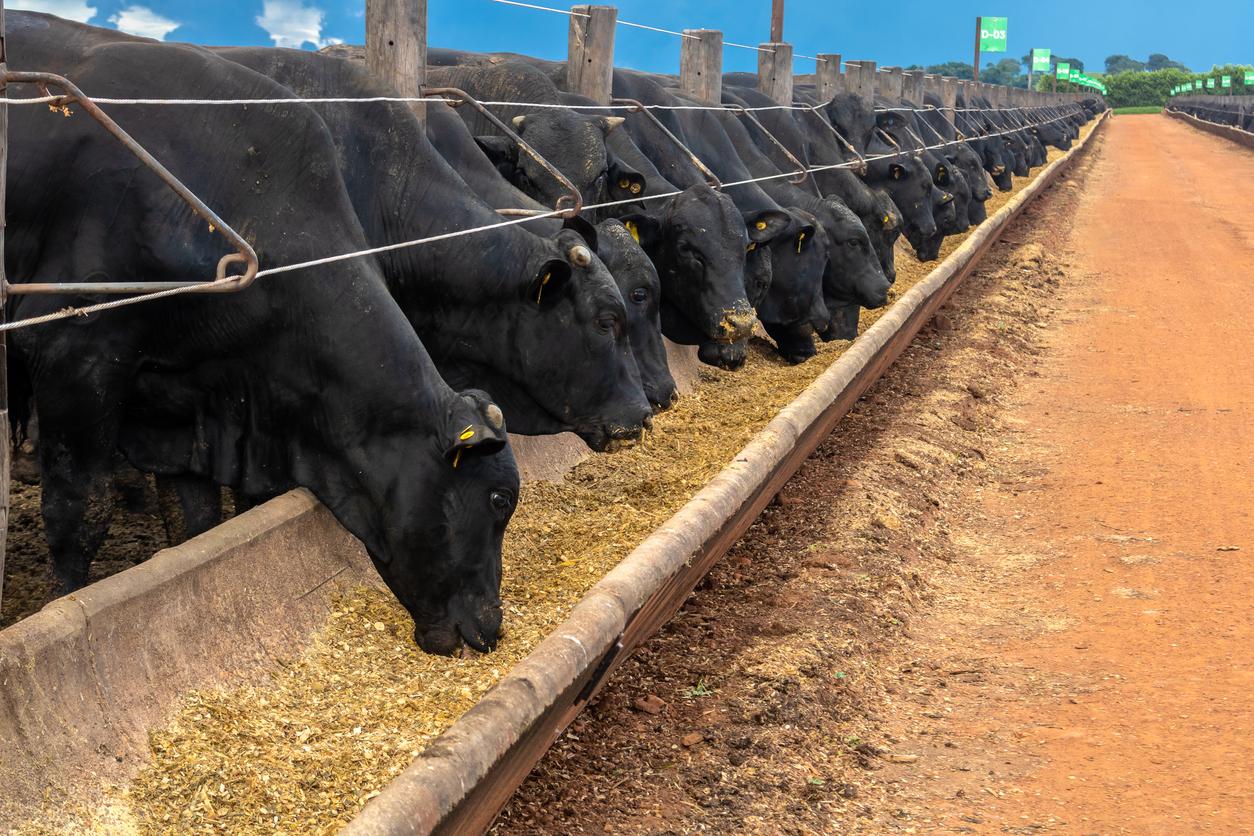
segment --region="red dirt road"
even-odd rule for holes
[[[1254,217],[1249,213],[1254,153],[1164,117],[1116,117],[1083,187],[1070,240],[1071,260],[1091,275],[1062,305],[1067,322],[1049,334],[1039,384],[1026,387],[1010,416],[1024,431],[1019,457],[1027,478],[1016,493],[988,496],[984,511],[1007,526],[993,549],[1006,563],[1014,546],[1038,557],[1030,569],[1015,571],[984,606],[1004,611],[1044,609],[1053,628],[1028,636],[999,637],[967,652],[996,659],[999,666],[1020,674],[991,693],[964,687],[948,731],[968,747],[999,741],[1033,762],[985,791],[975,833],[1028,824],[1069,833],[1254,833],[1254,337],[1244,313],[1254,307]],[[961,800],[933,798],[937,812],[966,806]]]

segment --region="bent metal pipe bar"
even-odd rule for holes
[[[71,282],[10,284],[5,280],[4,291],[6,295],[71,293],[78,294],[127,294],[179,289],[196,293],[221,293],[242,291],[255,280],[259,269],[258,257],[250,245],[149,152],[70,81],[62,76],[43,72],[9,72],[5,74],[5,84],[36,84],[46,96],[51,96],[49,88],[54,87],[66,91],[67,95],[52,97],[48,103],[51,108],[69,116],[69,104],[79,105],[185,202],[198,215],[208,223],[210,231],[223,237],[237,251],[220,258],[214,280],[201,282]],[[244,274],[227,274],[227,267],[234,264],[244,264]]]

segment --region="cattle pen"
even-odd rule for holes
[[[826,344],[806,366],[789,369],[756,353],[745,371],[764,399],[746,425],[727,428],[714,415],[737,409],[748,396],[726,375],[699,369],[694,347],[668,346],[672,370],[692,410],[672,419],[707,422],[642,444],[624,466],[590,454],[574,437],[518,440],[520,464],[539,511],[519,523],[518,548],[551,553],[547,563],[526,568],[540,586],[553,573],[577,576],[530,627],[509,625],[510,651],[428,664],[423,680],[449,707],[438,717],[421,717],[385,677],[369,704],[399,706],[408,727],[377,730],[400,741],[384,754],[367,721],[342,715],[354,763],[367,775],[360,792],[312,801],[286,828],[335,821],[354,833],[484,832],[528,772],[634,650],[656,633],[863,394],[880,378],[985,256],[1010,223],[1074,164],[1106,120],[1103,112],[1069,152],[1051,152],[1048,165],[993,202],[989,219],[945,247],[935,268],[907,261],[887,309],[865,318],[857,339]],[[309,492],[296,489],[131,568],[82,588],[0,631],[0,737],[7,745],[0,771],[0,819],[24,824],[61,815],[90,827],[134,826],[128,800],[158,797],[170,776],[148,771],[157,749],[174,759],[195,735],[180,737],[176,728],[234,722],[212,694],[265,702],[265,685],[299,669],[309,650],[338,657],[379,651],[382,666],[418,652],[396,636],[399,608],[382,603],[381,584],[362,545]],[[820,99],[839,93],[917,101],[934,94],[951,125],[965,103],[986,98],[1016,131],[1075,118],[1081,96],[1010,89],[842,59],[840,55],[796,56],[772,26],[774,41],[755,47],[726,43],[714,29],[674,33],[682,41],[678,84],[719,111],[723,46],[757,51],[759,89],[785,109],[813,109],[794,102],[794,84],[814,85]],[[369,0],[365,64],[414,108],[459,96],[426,87],[426,0]],[[673,494],[653,503],[625,489],[615,494],[617,506],[640,517],[620,531],[579,529],[578,537],[605,539],[600,561],[581,561],[580,543],[553,539],[555,525],[539,514],[574,517],[587,511],[598,487],[622,489],[616,468],[647,484],[653,459],[674,458]],[[581,68],[571,87],[609,110],[642,107],[612,99],[614,26],[643,26],[619,20],[612,6],[575,6],[569,16],[569,65]],[[228,812],[230,791],[215,792],[200,773],[190,805],[233,830],[257,810]],[[685,459],[683,446],[699,431],[726,435],[709,460]],[[211,283],[240,284],[309,265],[257,266],[254,257],[246,278],[221,272]],[[318,743],[306,720],[278,715],[296,748]],[[579,214],[580,197],[568,204],[501,224]],[[75,96],[49,94],[31,102],[65,107]],[[794,79],[793,61],[814,60],[815,73]],[[593,487],[562,494],[573,474]],[[249,246],[223,223],[218,227],[230,242]],[[128,101],[97,99],[98,106],[126,109]],[[326,782],[359,784],[332,770]],[[375,254],[377,248],[331,258]],[[145,826],[162,827],[159,812]],[[945,147],[939,136],[924,147]]]

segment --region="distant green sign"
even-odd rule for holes
[[[1223,75],[1221,78],[1221,86],[1224,88],[1232,88],[1232,79],[1230,75]]]
[[[1216,85],[1216,80],[1212,77],[1207,79],[1206,80],[1206,85],[1207,89],[1215,89]]]
[[[1203,80],[1199,79],[1194,81],[1194,86],[1193,84],[1195,90],[1199,90],[1203,89],[1204,84]]]
[[[1066,80],[1070,78],[1071,68],[1069,63],[1065,62],[1058,62],[1056,69],[1057,78]]]
[[[1046,49],[1034,48],[1031,53],[1032,57],[1032,68],[1033,72],[1042,73],[1040,72],[1048,73],[1051,67],[1051,49]]]
[[[1003,53],[1007,51],[1008,17],[979,17],[980,37],[980,52],[985,53]]]
[[[1247,86],[1254,86],[1254,71],[1246,71],[1244,77],[1244,84]]]

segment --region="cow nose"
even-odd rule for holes
[[[733,342],[749,336],[756,321],[756,315],[751,311],[736,311],[726,314],[720,327],[727,342]]]

